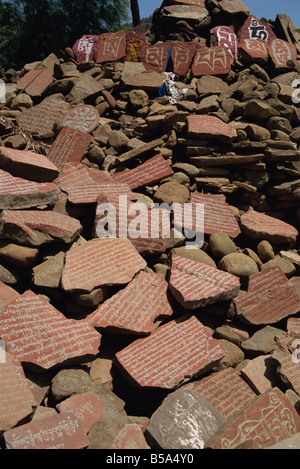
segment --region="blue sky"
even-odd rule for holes
[[[268,19],[275,19],[277,14],[284,13],[291,17],[293,22],[297,28],[300,28],[300,4],[299,0],[243,0],[244,4],[250,9],[251,13],[258,18],[264,17]],[[140,12],[141,18],[151,16],[155,9],[161,6],[163,0],[139,0]]]

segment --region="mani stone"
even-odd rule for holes
[[[241,374],[245,379],[251,386],[257,394],[262,394],[273,387],[275,383],[277,377],[276,368],[276,363],[272,356],[273,355],[262,355],[248,361],[247,365],[241,369]]]
[[[85,291],[89,292],[98,287],[108,285],[122,285],[130,282],[135,274],[146,267],[146,262],[140,255],[129,239],[120,239],[106,238],[104,239],[93,239],[85,243],[81,246],[75,247],[67,252],[66,257],[65,265],[62,276],[62,286],[65,291]]]
[[[201,307],[221,301],[229,300],[234,298],[238,295],[240,288],[240,282],[237,277],[226,272],[223,272],[206,264],[201,263],[173,254],[172,257],[172,262],[170,282],[170,290],[173,295],[180,304],[187,309],[193,309]]]
[[[292,69],[296,67],[297,55],[297,51],[296,46],[285,41],[280,39],[274,39],[269,45],[269,54],[272,60],[274,66],[276,70],[287,69]]]
[[[261,64],[262,66],[266,64],[269,56],[268,51],[268,46],[266,41],[257,40],[253,39],[242,39],[239,43],[239,51],[242,57],[243,57],[250,62]]]
[[[48,160],[46,156],[28,151],[18,150],[1,146],[0,151],[0,167],[13,176],[29,180],[43,183],[44,182],[51,182],[59,175],[59,171],[55,164]]]
[[[47,153],[47,157],[61,171],[66,163],[70,162],[79,163],[87,150],[89,144],[91,140],[91,135],[71,128],[64,127],[60,132]]]
[[[44,211],[30,210],[26,211],[12,210],[4,210],[1,215],[0,222],[0,229],[1,237],[7,239],[11,239],[16,242],[28,246],[39,246],[45,243],[56,241],[68,244],[73,242],[79,235],[82,229],[80,222],[76,219],[53,211]]]
[[[122,183],[126,183],[132,190],[144,186],[148,184],[152,184],[174,173],[170,165],[165,160],[162,155],[157,155],[133,169],[115,173],[112,177],[114,181]]]
[[[0,310],[6,306],[9,303],[15,300],[19,295],[19,293],[11,287],[0,281]]]
[[[186,120],[187,120],[187,137],[197,139],[215,139],[221,141],[225,143],[230,143],[235,136],[235,132],[233,128],[228,124],[223,121],[217,117],[208,115],[189,115]]]
[[[51,98],[45,100],[41,103],[29,109],[28,109],[17,115],[16,120],[19,126],[26,131],[34,134],[43,135],[54,135],[53,128],[55,123],[61,124],[64,118],[71,109],[69,104],[59,98]]]
[[[199,49],[196,51],[192,65],[192,71],[194,76],[213,75],[225,75],[229,72],[231,68],[232,58],[230,51],[224,47],[217,47],[207,47]]]
[[[0,335],[5,342],[9,350],[16,359],[38,371],[49,369],[55,366],[81,361],[85,359],[96,355],[100,346],[101,336],[94,328],[85,322],[68,319],[50,304],[32,292],[28,290],[14,301],[8,304],[0,313]]]
[[[299,232],[292,226],[283,221],[252,209],[248,211],[241,216],[240,225],[243,233],[251,239],[255,241],[267,240],[271,243],[278,244],[282,243],[293,244],[295,243]]]
[[[169,47],[168,43],[160,43],[162,44],[157,44],[150,46],[145,45],[141,50],[141,60],[147,70],[157,72],[164,72],[166,68],[167,64],[168,55]]]
[[[182,76],[186,76],[189,70],[196,51],[195,47],[189,43],[179,42],[180,43],[175,43],[172,49],[171,57],[173,64],[173,72],[177,75]]]
[[[217,26],[211,30],[210,35],[211,33],[211,41],[213,46],[219,46],[228,49],[229,53],[231,54],[232,60],[236,60],[238,57],[238,39],[232,28],[225,26]]]
[[[299,361],[300,343],[296,339],[295,344],[295,358],[293,361],[293,357],[290,353],[278,350],[273,353],[273,358],[276,362],[277,367],[277,374],[289,389],[293,389],[299,396],[300,390],[300,384]],[[293,347],[293,341],[292,343],[292,349]]]
[[[142,271],[129,283],[125,289],[121,290],[103,303],[92,314],[87,317],[86,321],[96,328],[104,329],[113,332],[135,334],[149,334],[154,328],[155,322],[164,318],[172,315],[173,311],[168,301],[167,292],[168,285],[162,274],[142,272]]]
[[[197,376],[207,372],[225,356],[225,348],[208,333],[204,325],[193,316],[186,316],[159,327],[146,338],[140,338],[116,354],[117,363],[126,371],[125,376],[140,387],[150,387],[172,389]]]
[[[120,429],[116,436],[114,440],[109,447],[110,450],[114,449],[115,450],[141,450],[150,449],[146,441],[144,436],[143,431],[139,424],[128,424],[124,425],[124,427]]]
[[[65,127],[74,129],[83,132],[88,133],[93,131],[99,125],[99,121],[100,117],[98,111],[94,106],[88,105],[80,105],[72,108],[68,114],[64,117],[62,124]]]
[[[238,318],[250,324],[260,325],[275,323],[286,317],[297,313],[300,309],[300,299],[295,288],[289,283],[285,275],[279,267],[274,267],[265,269],[259,273],[251,276],[249,281],[248,292],[234,300]]]
[[[0,169],[0,210],[15,209],[13,210],[30,208],[45,204],[49,204],[55,200],[58,194],[58,186],[52,182],[38,183],[40,182],[31,181],[18,177],[14,177],[9,173]]]
[[[216,195],[208,194],[192,193],[190,200],[192,203],[204,205],[204,233],[211,234],[222,232],[235,239],[241,232],[238,222],[237,222],[232,210],[226,202]]]
[[[100,40],[98,44],[97,58],[96,63],[112,62],[117,61],[125,57],[126,53],[126,33],[123,31],[119,31],[106,37],[103,37],[104,40]]]
[[[76,58],[77,63],[83,63],[91,61],[96,61],[97,55],[97,49],[99,40],[99,36],[95,35],[84,35],[76,41],[72,48]]]
[[[25,91],[29,95],[33,97],[41,96],[46,89],[51,85],[53,78],[53,70],[43,67],[44,68],[31,70],[22,77],[17,81],[17,89]]]
[[[198,393],[194,391],[185,389],[180,389],[173,392],[166,397],[160,406],[152,415],[146,430],[147,433],[153,441],[153,445],[158,448],[176,450],[204,449],[205,445],[226,420],[215,408],[215,407]]]
[[[103,410],[100,397],[93,392],[88,392],[84,393],[76,394],[64,400],[59,406],[59,412],[62,413],[68,412],[72,412],[82,421],[83,427],[85,432],[88,433],[94,424],[101,418],[103,414]]]
[[[7,449],[82,449],[88,447],[88,438],[81,421],[73,412],[66,412],[57,415],[34,421],[5,432],[4,437]]]
[[[0,437],[6,431],[14,427],[25,419],[30,417],[33,413],[34,408],[36,404],[35,398],[30,389],[29,384],[25,377],[21,363],[8,353],[1,348],[1,340],[0,343]]]
[[[255,399],[242,410],[237,413],[234,418],[230,419],[225,423],[208,443],[206,447],[212,449],[236,449],[240,447],[244,449],[264,449],[292,436],[300,431],[300,419],[294,407],[283,393],[279,389],[275,387]]]
[[[256,396],[255,392],[251,388],[241,377],[238,371],[233,368],[229,368],[212,373],[206,377],[186,384],[181,388],[199,393],[204,398],[217,409],[220,414],[227,418],[228,418],[236,412],[240,410],[246,405],[252,401]]]
[[[269,44],[273,41],[276,37],[271,27],[260,21],[253,15],[249,15],[242,27],[240,34],[240,39],[251,39],[265,41]]]

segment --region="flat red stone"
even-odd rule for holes
[[[242,27],[240,34],[240,39],[250,39],[267,41],[269,45],[276,37],[271,27],[265,24],[261,21],[257,19],[254,15],[249,15],[247,19]]]
[[[228,418],[235,413],[243,408],[248,404],[256,397],[256,393],[251,388],[241,377],[238,371],[232,368],[227,368],[227,369],[212,373],[212,374],[197,381],[194,381],[183,386],[182,389],[185,389],[198,392],[220,412],[224,416]]]
[[[66,399],[60,404],[59,409],[60,413],[73,412],[83,424],[84,431],[88,433],[91,428],[103,415],[103,409],[100,397],[93,392],[87,392],[85,393],[72,395],[72,396]]]
[[[103,303],[91,314],[85,320],[96,328],[105,329],[122,333],[126,332],[140,334],[148,334],[154,329],[155,321],[172,315],[173,311],[168,300],[167,293],[168,285],[163,275],[154,273],[147,273],[142,271],[129,283],[125,289],[121,290]]]
[[[54,201],[58,194],[58,187],[53,182],[40,183],[13,176],[9,173],[0,169],[0,210],[13,209],[22,209],[34,207],[41,205],[48,204]]]
[[[140,62],[141,60],[141,50],[146,44],[147,46],[147,37],[144,35],[139,35],[134,32],[135,31],[131,31],[126,33],[126,54],[125,61],[134,62]]]
[[[294,407],[286,396],[278,388],[273,388],[257,398],[238,414],[234,420],[228,420],[207,445],[208,448],[217,449],[232,449],[242,447],[245,449],[262,449],[267,448],[278,442],[290,437],[300,431],[300,419]]]
[[[148,184],[152,184],[174,173],[171,167],[167,162],[162,155],[157,155],[133,169],[120,172],[118,172],[112,175],[113,180],[122,183],[126,183],[132,190],[146,185]]]
[[[235,218],[233,213],[229,205],[223,200],[220,197],[210,194],[191,193],[191,203],[200,204],[204,204],[204,233],[208,234],[212,234],[216,233],[221,232],[228,234],[231,238],[236,238],[241,232],[239,225]]]
[[[22,77],[17,81],[17,88],[27,92],[27,94],[34,97],[41,96],[44,91],[49,87],[52,82],[53,78],[53,70],[45,68],[40,68],[42,69],[37,69],[31,70]]]
[[[215,47],[223,47],[227,49],[230,53],[233,61],[238,58],[238,39],[233,29],[228,26],[217,26],[211,30],[211,35],[212,45]]]
[[[91,135],[74,129],[64,127],[56,138],[47,154],[47,158],[55,164],[59,170],[62,170],[65,164],[69,162],[79,163],[86,151],[91,140]]]
[[[120,194],[116,191],[110,191],[102,192],[97,199],[96,214],[94,222],[93,237],[106,238],[128,238],[141,255],[159,255],[166,250],[166,245],[165,238],[170,235],[170,213],[161,209],[154,209],[148,210],[145,204],[132,203],[130,194]],[[164,218],[167,221],[165,229]],[[109,224],[108,228],[104,229],[106,224]],[[107,216],[107,210],[109,210],[109,214]]]
[[[145,387],[155,387],[172,389],[190,379],[208,371],[219,362],[225,354],[225,350],[221,343],[211,337],[202,323],[193,316],[189,316],[178,320],[178,319],[161,326],[153,332],[146,338],[139,339],[128,346],[116,354],[116,358],[119,363],[135,382],[138,386]]]
[[[166,70],[167,61],[170,47],[168,44],[164,43],[165,44],[156,44],[152,46],[144,46],[141,50],[141,60],[147,70],[158,72],[162,72]]]
[[[254,241],[266,240],[272,243],[278,244],[283,243],[295,244],[299,232],[292,226],[281,220],[254,210],[249,210],[241,216],[240,226],[244,234]]]
[[[97,63],[117,61],[125,57],[126,53],[126,33],[123,31],[119,31],[119,32],[109,35],[101,42],[101,38],[98,46]]]
[[[36,402],[34,397],[29,387],[29,384],[25,377],[23,369],[20,362],[7,352],[5,352],[5,359],[0,359],[0,435],[9,430],[18,424],[24,419],[32,415]],[[1,351],[0,358],[3,358]]]
[[[59,98],[53,98],[45,100],[41,103],[24,111],[16,116],[16,120],[19,126],[30,133],[39,134],[53,134],[53,127],[55,123],[61,124],[64,118],[71,109],[69,104]]]
[[[232,56],[228,49],[224,47],[212,47],[208,48],[199,49],[196,51],[192,65],[192,71],[194,76],[211,75],[226,75],[231,68]]]
[[[73,242],[75,238],[79,235],[82,229],[80,222],[76,219],[60,213],[52,211],[18,210],[7,210],[2,212],[2,237],[14,240],[19,243],[28,245],[35,246],[55,240],[60,242],[69,243]]]
[[[187,115],[187,138],[206,139],[216,139],[228,143],[232,141],[235,136],[235,132],[231,126],[220,119],[214,116],[206,115]]]
[[[71,411],[34,421],[29,423],[5,432],[4,437],[7,448],[14,449],[70,449],[68,450],[81,449],[87,447],[89,443],[87,435],[84,430],[82,422]]]
[[[93,131],[99,125],[99,121],[100,117],[98,111],[94,106],[88,105],[80,105],[72,108],[68,114],[67,114],[63,120],[62,125],[66,127],[74,129],[82,132],[89,133]]]
[[[95,61],[96,63],[97,57],[97,51],[99,40],[99,36],[93,35],[84,35],[76,41],[72,48],[78,63],[83,63],[91,61]]]
[[[173,46],[171,55],[173,66],[173,72],[177,75],[182,76],[186,76],[189,70],[195,54],[196,50],[195,46],[192,44],[181,42],[177,43],[177,41]]]
[[[6,344],[8,349],[17,360],[40,371],[57,366],[84,360],[96,355],[100,346],[101,336],[94,328],[85,322],[68,319],[48,302],[32,292],[27,291],[5,307],[0,314],[0,335]]]
[[[290,284],[282,270],[278,267],[274,267],[265,269],[259,273],[251,276],[249,282],[248,293],[241,296],[234,300],[238,317],[248,323],[257,325],[270,324],[275,323],[288,316],[295,314],[300,311],[300,299],[295,288]]]
[[[274,376],[276,376],[276,369],[275,362],[272,358],[272,355],[262,355],[248,361],[247,365],[241,369],[241,374],[244,378],[251,386],[257,394],[262,394],[267,391],[273,387]]]
[[[247,58],[251,58],[254,62],[259,60],[261,62],[265,63],[269,57],[268,46],[267,40],[265,41],[254,39],[241,39],[239,42],[239,52]]]
[[[295,68],[297,59],[297,51],[296,46],[285,41],[280,39],[274,39],[269,45],[269,53],[273,63],[276,69],[284,69]]]
[[[17,298],[18,298],[19,294],[18,292],[9,286],[0,281],[0,310],[4,307],[9,303]]]
[[[82,245],[67,251],[65,265],[62,276],[62,286],[65,291],[91,291],[95,288],[106,285],[122,285],[130,282],[135,274],[146,267],[146,263],[128,239],[117,239],[108,238],[104,239],[95,239],[88,241]]]
[[[14,176],[38,182],[47,182],[52,181],[58,176],[59,172],[58,168],[46,156],[29,151],[19,150],[6,147],[0,147],[0,167]]]
[[[170,289],[173,295],[181,305],[187,309],[193,309],[215,303],[219,301],[223,301],[233,299],[238,295],[240,288],[240,282],[237,276],[223,272],[211,266],[176,255],[172,255],[172,264],[170,282]]]

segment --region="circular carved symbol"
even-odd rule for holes
[[[68,113],[63,122],[63,125],[66,127],[81,131],[87,133],[91,132],[98,126],[99,122],[99,114],[97,110],[93,106],[87,105],[80,105],[75,107]]]

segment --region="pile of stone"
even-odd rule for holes
[[[254,17],[240,0],[175,0],[164,2],[154,17],[153,30],[145,34],[135,31],[86,36],[61,52],[61,59],[52,54],[42,61],[25,65],[21,71],[7,70],[4,75],[6,100],[0,110],[0,448],[43,449],[225,449],[300,448],[300,254],[299,239],[300,203],[300,116],[298,92],[300,43],[291,21],[282,14],[269,23]],[[156,234],[148,228],[156,213]],[[109,209],[117,216],[113,225],[107,215]],[[171,222],[167,231],[163,215]],[[164,40],[159,30],[164,23]]]

